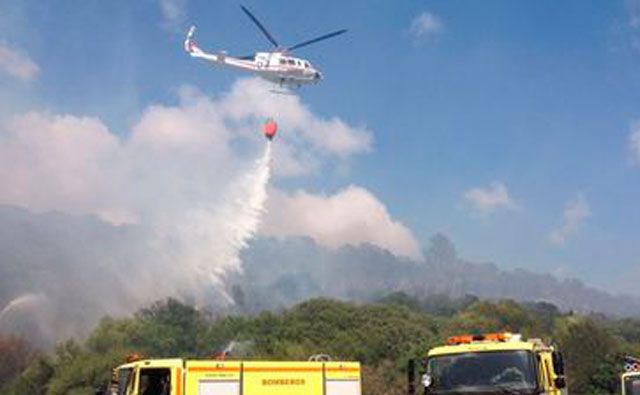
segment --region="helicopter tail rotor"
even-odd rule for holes
[[[184,44],[185,51],[188,53],[194,53],[201,52],[193,38],[196,28],[193,24],[189,30],[186,37]]]

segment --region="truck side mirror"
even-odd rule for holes
[[[552,360],[555,373],[559,376],[563,376],[565,373],[563,356],[561,355],[563,354],[558,351],[554,351],[552,354]]]

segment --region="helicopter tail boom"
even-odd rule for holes
[[[217,53],[209,53],[204,51],[198,47],[193,37],[196,29],[193,25],[188,32],[184,44],[185,51],[192,57],[204,59],[215,63],[252,71],[256,71],[256,67],[253,61],[247,57],[239,58],[227,55],[226,51],[220,51]]]

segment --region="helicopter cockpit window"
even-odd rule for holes
[[[304,62],[305,69],[306,68],[310,68],[310,66],[309,62]]]

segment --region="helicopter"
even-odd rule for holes
[[[241,56],[232,56],[223,51],[216,53],[208,53],[200,49],[194,40],[195,26],[191,26],[187,34],[184,44],[185,51],[192,57],[204,59],[217,64],[231,67],[254,73],[265,79],[285,88],[292,87],[299,88],[303,85],[316,84],[323,79],[323,74],[307,60],[291,56],[291,52],[300,48],[346,33],[346,29],[336,31],[287,47],[282,47],[256,17],[245,7],[241,5],[242,10],[259,29],[274,47],[273,51],[257,52],[253,55]]]

